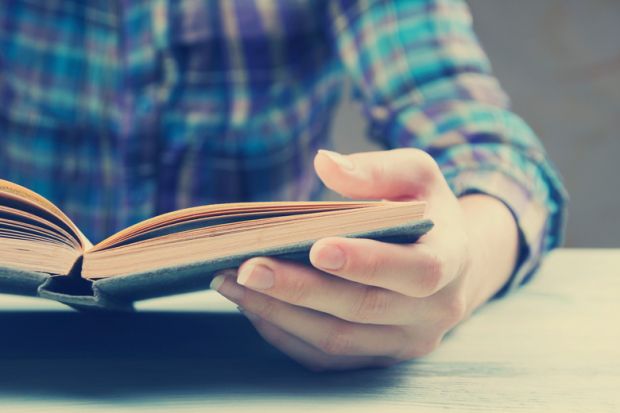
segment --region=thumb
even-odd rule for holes
[[[410,148],[368,152],[345,155],[325,150],[319,150],[314,160],[314,166],[318,175],[327,187],[343,196],[351,198],[400,200],[409,199],[426,199],[438,186],[447,188],[447,184],[444,179],[438,166],[432,157],[422,150]]]

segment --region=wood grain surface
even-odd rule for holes
[[[50,301],[0,295],[0,412],[173,411],[177,412],[220,411],[306,411],[329,407],[328,411],[488,412],[562,411],[567,412],[620,412],[620,250],[559,250],[552,254],[534,281],[508,298],[491,302],[449,335],[440,349],[426,358],[387,369],[321,374],[307,372],[265,344],[236,310],[210,292],[160,299],[140,304],[140,312],[128,315],[80,314]]]

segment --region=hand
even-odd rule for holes
[[[264,257],[249,259],[237,270],[227,270],[214,279],[212,287],[237,304],[264,338],[292,358],[314,370],[382,366],[428,354],[438,346],[445,334],[500,288],[511,273],[516,253],[517,237],[515,220],[503,203],[486,195],[474,195],[459,199],[454,196],[434,160],[416,148],[346,155],[320,150],[315,159],[315,170],[329,188],[349,198],[404,200],[426,200],[428,216],[436,226],[416,243],[404,245],[390,244],[367,239],[325,238],[316,242],[309,253],[312,267]]]

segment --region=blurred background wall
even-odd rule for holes
[[[470,0],[476,31],[493,65],[496,74],[512,99],[514,111],[521,115],[540,136],[552,160],[560,170],[571,197],[566,245],[573,247],[620,247],[620,94],[620,0]],[[335,149],[347,153],[357,151],[371,150],[375,147],[364,138],[365,124],[357,106],[349,100],[344,100],[334,127]]]

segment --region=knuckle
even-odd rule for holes
[[[353,352],[354,343],[350,329],[345,323],[339,322],[334,322],[331,328],[328,329],[322,341],[319,345],[320,350],[329,355],[347,355]]]
[[[399,357],[404,360],[414,359],[423,357],[431,353],[437,348],[439,344],[439,340],[434,338],[426,338],[417,340],[409,346],[403,354]]]
[[[422,296],[429,296],[435,293],[440,287],[445,274],[445,261],[438,254],[429,254],[427,258],[423,261],[422,270],[417,280],[417,289]]]
[[[423,150],[415,148],[408,148],[404,149],[397,149],[403,152],[409,160],[409,165],[411,165],[411,173],[409,174],[413,187],[418,196],[427,196],[435,187],[439,180],[443,178],[443,175],[437,163],[433,157]]]
[[[443,320],[442,324],[445,329],[449,329],[453,327],[462,321],[465,316],[466,312],[466,305],[464,296],[461,294],[449,297],[451,298],[445,300],[443,308],[444,308]]]
[[[439,175],[439,168],[435,160],[431,155],[426,152],[421,150],[417,150],[417,161],[420,168],[421,177],[427,180],[431,180],[435,178]]]
[[[382,162],[377,162],[373,163],[370,169],[370,176],[371,182],[378,183],[380,183],[384,181],[386,174],[386,168],[384,163]]]
[[[417,345],[414,351],[414,357],[418,358],[423,357],[431,353],[437,348],[439,344],[437,340],[421,340]]]
[[[282,290],[282,294],[286,296],[287,300],[292,303],[303,303],[307,301],[309,290],[305,281],[304,277],[298,276],[292,277],[287,277],[286,284]]]
[[[255,308],[251,310],[259,317],[266,320],[273,320],[276,310],[276,304],[274,300],[269,298],[265,298],[256,304]]]
[[[365,258],[363,268],[358,269],[362,279],[370,283],[380,274],[385,266],[384,260],[380,254],[372,253],[368,253]]]
[[[368,286],[370,287],[364,287],[360,300],[352,309],[350,316],[351,316],[352,321],[363,322],[370,322],[382,319],[387,314],[391,300],[390,294],[386,291],[382,289]]]
[[[429,154],[425,151],[415,148],[406,148],[401,150],[407,152],[408,156],[410,156],[413,162],[411,163],[417,165],[418,177],[419,179],[432,180],[440,175],[440,170],[438,165],[434,158]]]

